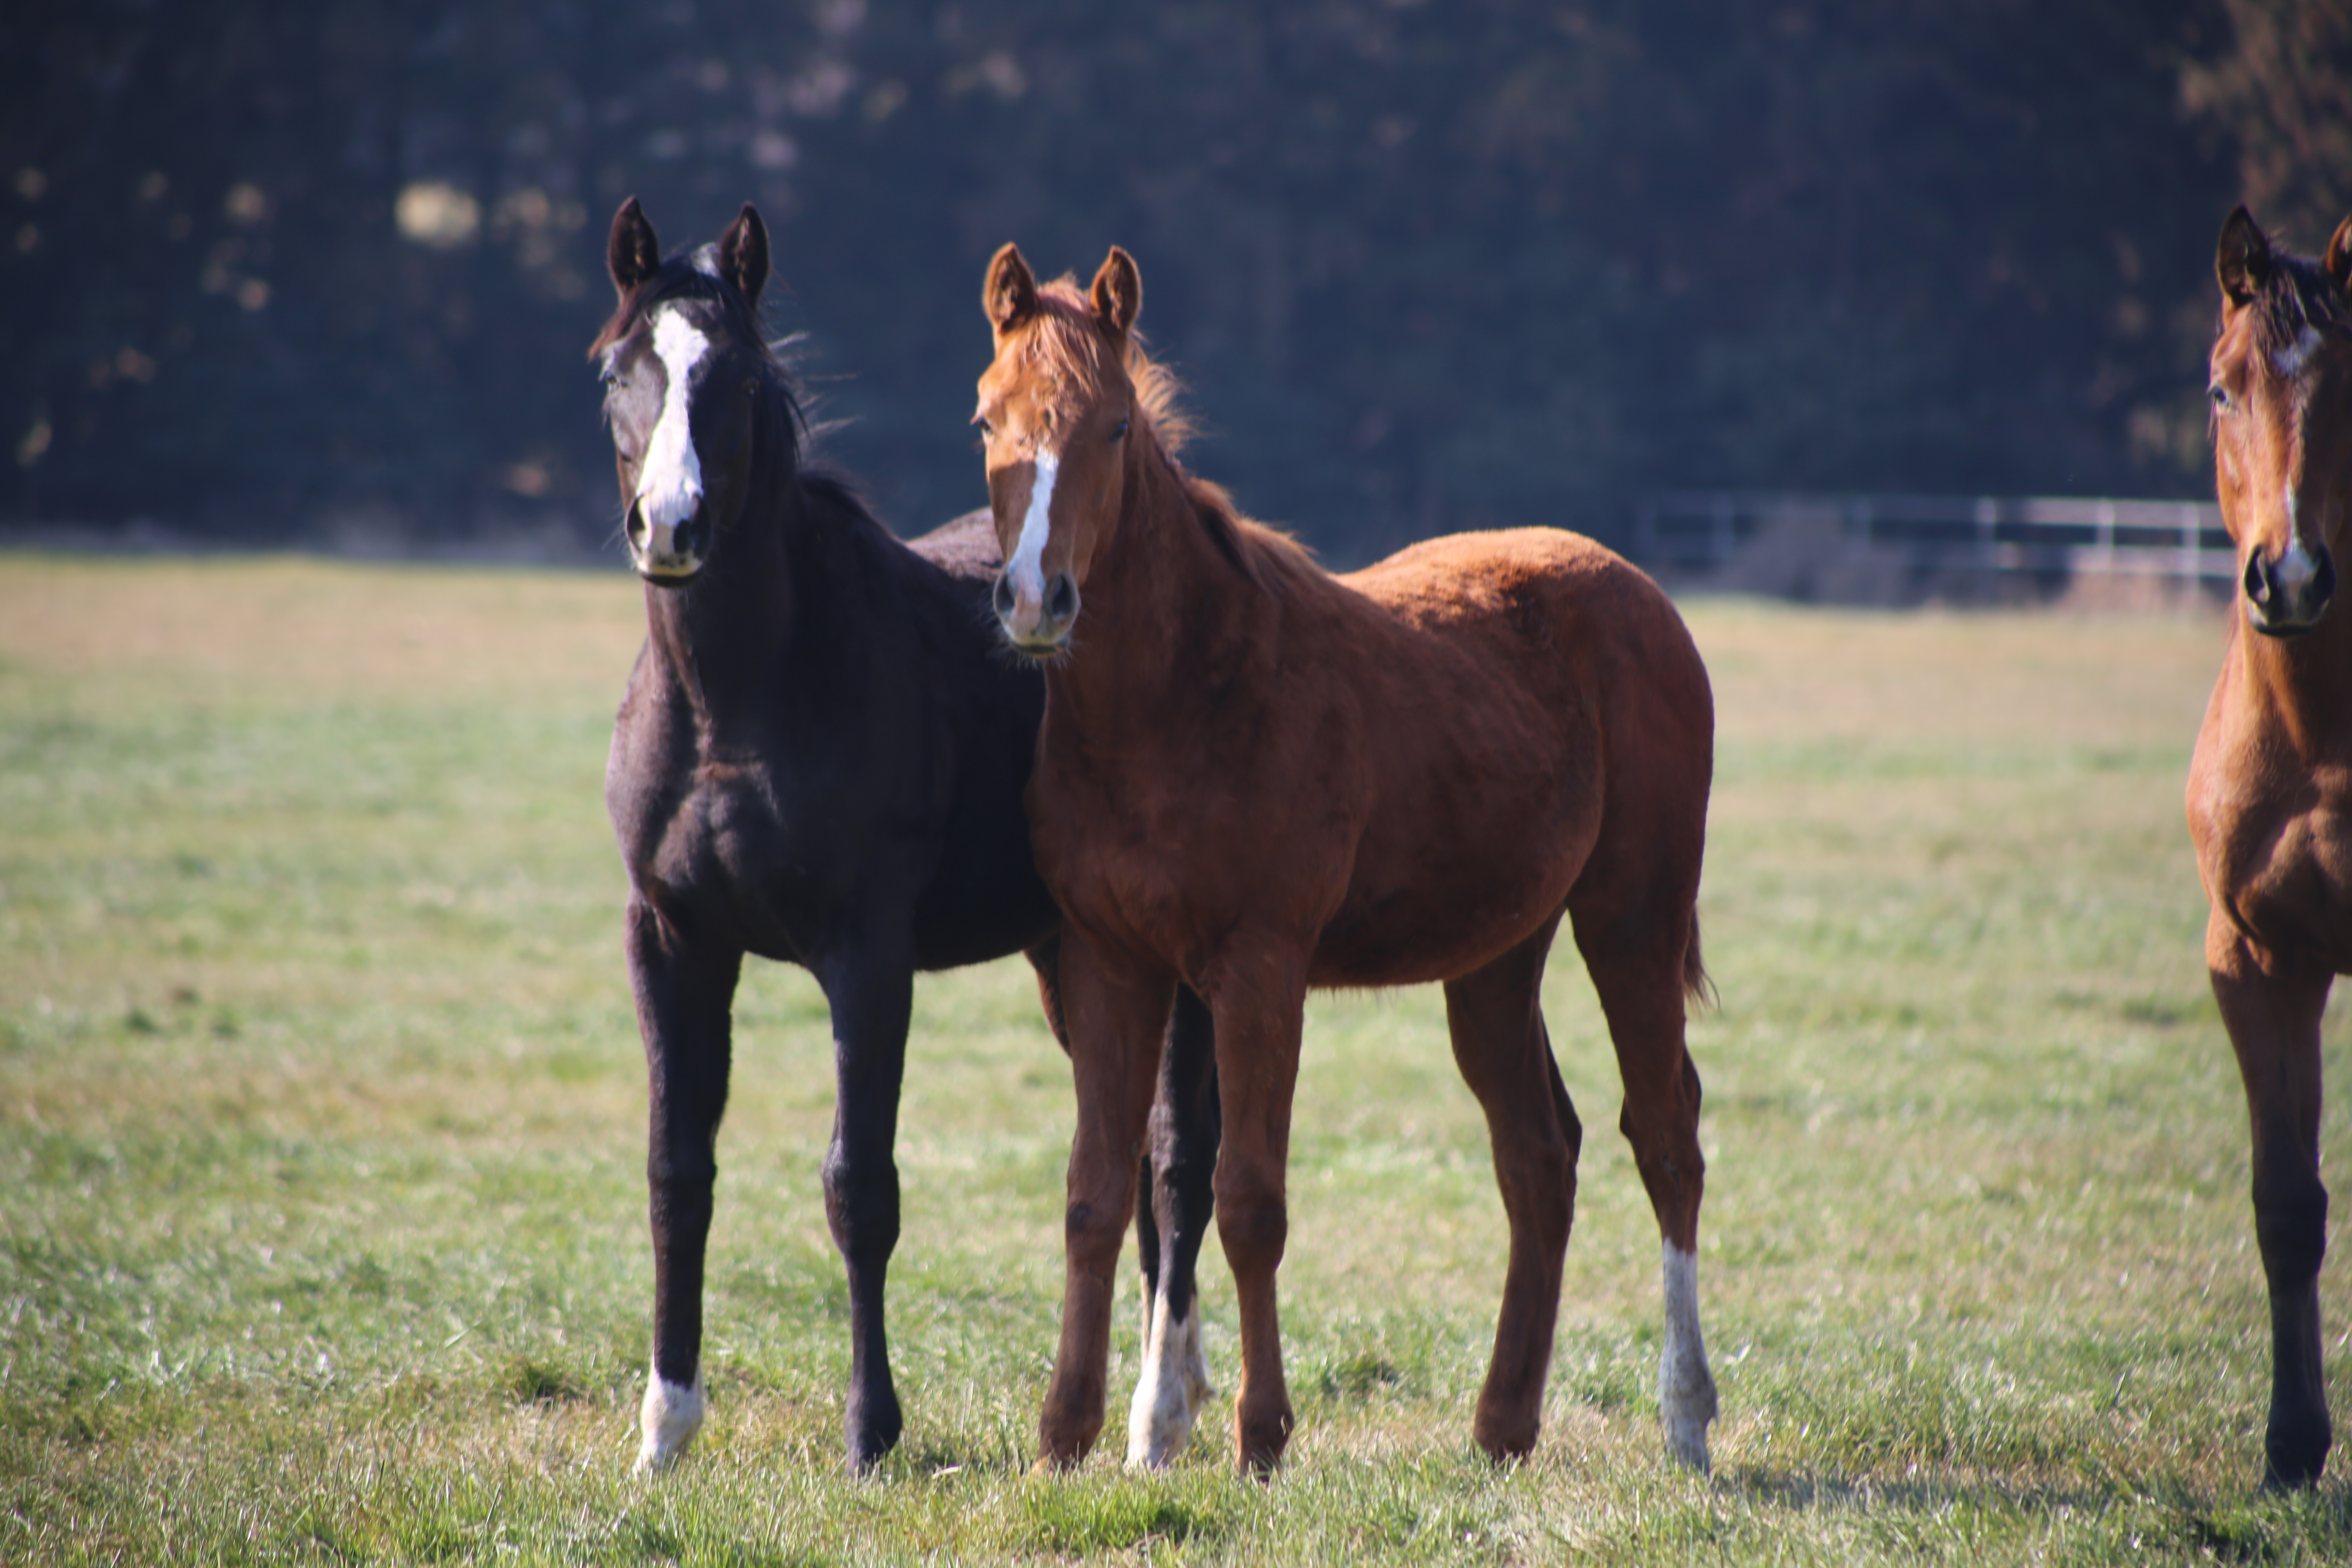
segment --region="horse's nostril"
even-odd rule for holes
[[[2312,604],[2315,606],[2326,604],[2331,597],[2336,583],[2336,574],[2331,552],[2323,548],[2318,552],[2316,570],[2309,591]]]
[[[1009,618],[1015,609],[1015,595],[1008,573],[1000,573],[992,592],[992,605],[997,615],[1002,618]]]
[[[1046,607],[1049,617],[1058,623],[1074,619],[1078,608],[1078,595],[1073,577],[1066,572],[1056,574],[1050,590]]]
[[[2242,583],[2243,590],[2248,598],[2257,604],[2267,605],[2270,598],[2270,580],[2260,555],[2257,552],[2249,556]]]

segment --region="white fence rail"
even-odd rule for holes
[[[1635,552],[1646,564],[1701,572],[1729,565],[1749,548],[1777,540],[1807,540],[1816,548],[1840,548],[1921,568],[2063,576],[2105,575],[2167,578],[2190,584],[2234,577],[2234,553],[2213,503],[2099,499],[1886,496],[1811,496],[1741,493],[1705,493],[1655,496],[1643,502],[1636,521]]]

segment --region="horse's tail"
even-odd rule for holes
[[[1703,963],[1698,917],[1694,908],[1690,937],[1684,958],[1683,979],[1686,996],[1696,1007],[1710,1011],[1720,1007],[1719,993]]]

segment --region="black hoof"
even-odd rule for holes
[[[2326,1458],[2332,1442],[2332,1434],[2324,1422],[2315,1430],[2280,1432],[2274,1429],[2266,1438],[2263,1491],[2282,1491],[2306,1488],[2315,1484],[2322,1475]]]
[[[865,1475],[899,1442],[902,1430],[901,1412],[894,1393],[885,1390],[879,1398],[868,1400],[852,1396],[845,1419],[845,1447],[847,1466],[853,1474]]]

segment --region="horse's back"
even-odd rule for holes
[[[911,551],[957,578],[992,581],[1003,566],[991,510],[983,506],[956,518],[906,542]]]
[[[1712,697],[1703,662],[1679,613],[1651,577],[1591,538],[1557,529],[1528,528],[1447,535],[1422,542],[1337,581],[1415,633],[1460,649],[1503,678],[1527,682],[1540,693],[1557,697],[1569,689],[1594,700],[1604,715],[1633,703],[1655,722],[1663,708],[1701,726],[1701,757],[1711,755]]]

